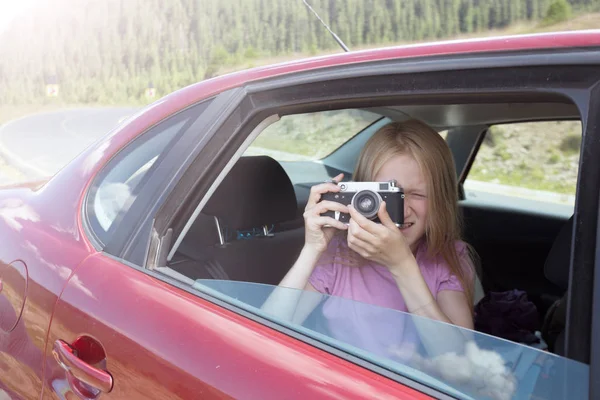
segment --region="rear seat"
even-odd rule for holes
[[[278,284],[296,260],[304,243],[304,229],[280,230],[274,228],[280,224],[294,220],[297,214],[297,204],[293,186],[288,176],[279,163],[270,157],[262,156],[247,156],[240,158],[213,195],[179,247],[177,256],[170,265],[175,270],[193,279],[220,279],[262,283],[274,285]]]

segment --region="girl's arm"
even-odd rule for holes
[[[261,309],[266,312],[284,320],[299,324],[302,324],[308,316],[316,307],[323,298],[317,294],[317,290],[310,284],[309,279],[320,256],[320,253],[315,251],[310,248],[304,247],[301,252],[299,257],[294,265],[288,272],[263,305]]]
[[[403,271],[399,273],[392,272],[410,313],[448,323],[472,330],[474,326],[470,306],[468,303],[467,298],[463,292],[447,290],[439,292],[437,300],[433,296],[422,275],[414,257],[399,268],[397,268],[392,271]]]
[[[339,174],[330,182],[317,185],[312,187],[304,214],[305,228],[305,244],[297,260],[263,305],[261,309],[285,320],[301,324],[320,302],[323,297],[316,294],[316,289],[309,283],[309,279],[322,254],[326,251],[334,235],[337,230],[347,230],[347,225],[333,218],[321,215],[328,211],[348,212],[346,206],[336,202],[326,201],[320,201],[322,194],[330,192],[339,192],[339,186],[333,182],[339,181],[343,178],[343,174]]]

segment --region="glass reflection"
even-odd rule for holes
[[[30,206],[24,203],[22,200],[14,198],[10,198],[3,200],[0,204],[0,217],[10,228],[19,232],[22,230],[23,226],[22,222],[25,221],[38,222],[40,218],[39,214]]]
[[[214,296],[365,360],[459,398],[469,398],[502,400],[517,398],[555,399],[586,397],[588,391],[589,366],[541,350],[440,322],[389,309],[318,293],[244,282],[209,280],[196,280],[194,288]]]

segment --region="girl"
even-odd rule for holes
[[[305,211],[305,244],[296,262],[278,286],[322,293],[394,309],[472,329],[473,325],[472,312],[474,284],[474,271],[468,246],[460,239],[461,227],[457,202],[458,198],[456,173],[451,153],[445,141],[435,130],[416,120],[388,124],[373,135],[362,150],[353,178],[357,181],[395,181],[405,192],[404,227],[400,229],[391,220],[383,202],[378,214],[381,224],[368,220],[351,207],[328,201],[318,201],[325,192],[339,192],[339,187],[334,183],[325,183],[312,187]],[[287,310],[295,321],[303,321],[316,305],[304,301],[302,309]],[[348,225],[321,215],[328,210],[350,213],[351,219]],[[272,297],[266,306],[271,309],[277,300]],[[333,180],[338,182],[344,177],[341,173]]]

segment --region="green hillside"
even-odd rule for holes
[[[229,70],[243,68],[262,61],[293,55],[308,55],[339,50],[336,43],[301,0],[54,0],[15,20],[0,36],[0,105],[59,101],[65,104],[129,104],[146,102],[143,90],[152,84],[160,96],[179,88]],[[308,0],[311,5],[351,49],[469,35],[478,35],[520,24],[534,23],[540,27],[600,9],[600,0],[443,0]],[[45,85],[56,81],[60,86],[60,100],[45,98]]]

